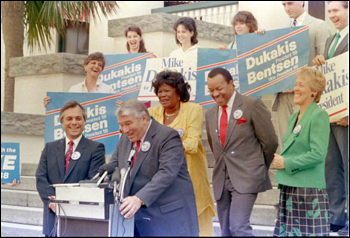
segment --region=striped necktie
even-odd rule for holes
[[[69,164],[71,160],[71,156],[73,152],[73,148],[74,142],[72,141],[70,141],[68,142],[69,148],[66,154],[65,155],[65,173],[67,172]]]
[[[334,54],[335,50],[340,38],[340,34],[338,33],[336,36],[330,51],[328,57],[328,58],[332,58]]]

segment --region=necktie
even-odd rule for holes
[[[73,141],[69,141],[68,144],[69,144],[69,148],[65,155],[65,174],[67,171],[68,167],[71,160],[71,156],[73,152],[73,147],[74,143]]]
[[[224,147],[226,134],[228,121],[227,110],[226,112],[227,105],[226,105],[222,107],[222,114],[220,120],[220,138],[222,145],[222,147]]]
[[[297,20],[295,18],[292,24],[292,27],[296,27],[297,23]]]
[[[132,168],[134,165],[134,163],[138,154],[139,149],[140,147],[140,143],[141,141],[140,140],[136,142],[136,151],[134,157],[132,161]]]
[[[333,56],[337,45],[340,37],[340,34],[338,33],[335,38],[334,42],[329,53],[328,58],[332,58]]]

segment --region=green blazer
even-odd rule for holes
[[[308,108],[297,125],[295,125],[299,112],[299,111],[290,116],[287,130],[285,136],[281,154],[285,159],[285,169],[277,171],[276,180],[279,184],[295,187],[312,188],[325,188],[325,158],[327,153],[330,129],[329,124],[329,118],[327,112],[319,108],[314,101]]]

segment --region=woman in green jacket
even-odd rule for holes
[[[273,236],[329,236],[329,207],[328,196],[326,192],[325,175],[325,158],[327,153],[329,134],[329,120],[327,112],[319,108],[317,104],[320,100],[321,95],[325,88],[325,78],[321,72],[313,68],[305,67],[298,73],[294,89],[294,103],[300,106],[300,110],[292,115],[289,119],[288,127],[284,139],[283,148],[280,155],[275,154],[274,161],[274,165],[277,170],[276,181],[279,185],[280,191],[280,207],[278,211],[276,224]]]

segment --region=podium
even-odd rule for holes
[[[114,204],[113,188],[100,188],[95,185],[97,184],[85,185],[77,184],[55,184],[56,198],[53,202],[56,203],[57,229],[57,236],[82,237],[88,237],[127,236],[133,236],[134,228],[134,219],[124,219],[119,212],[119,206]]]

